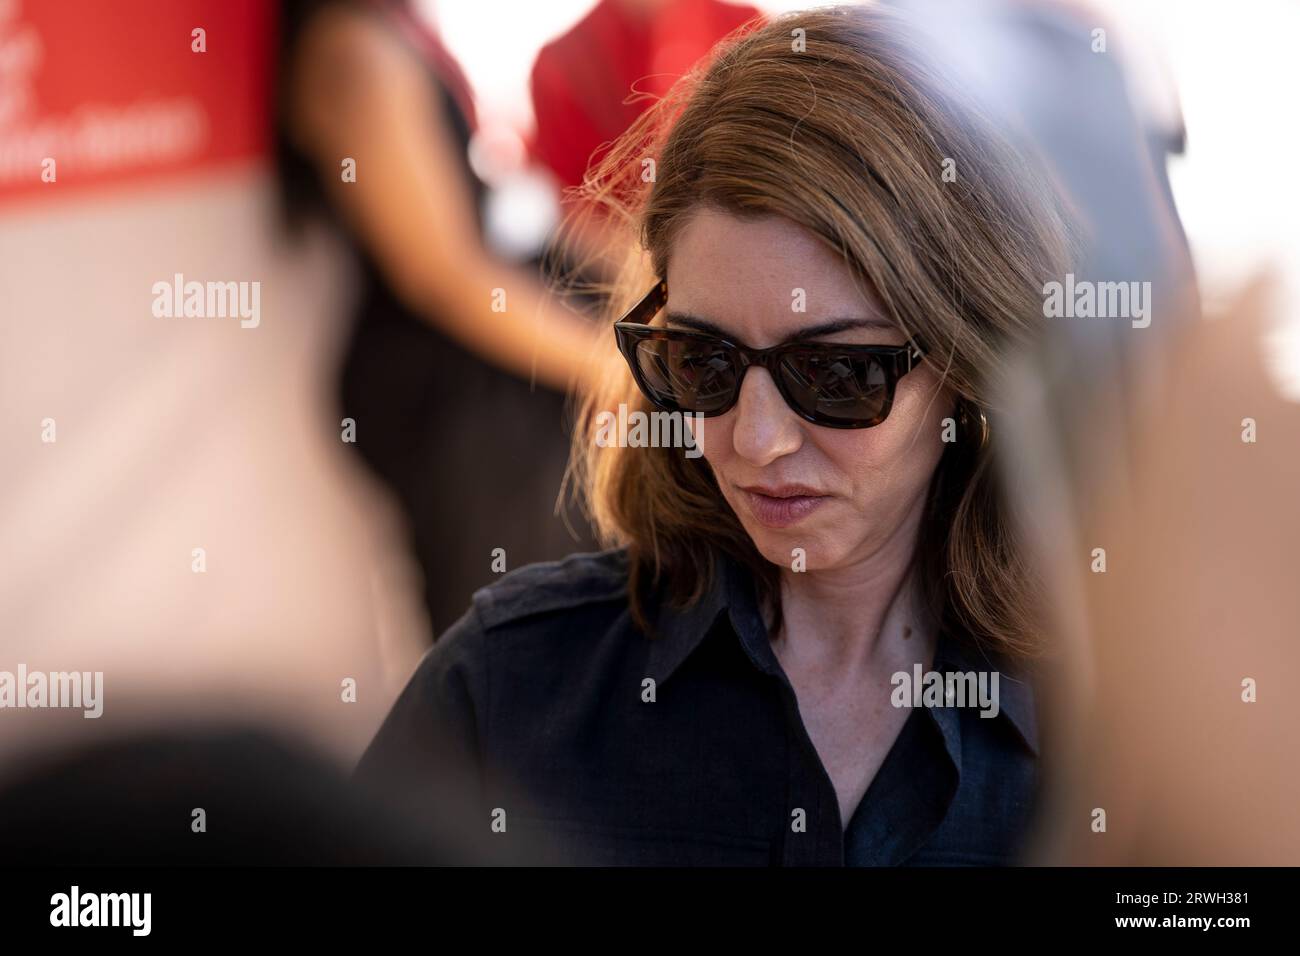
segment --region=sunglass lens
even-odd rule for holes
[[[726,348],[695,340],[654,337],[637,341],[634,353],[642,381],[653,401],[676,410],[709,414],[724,410],[732,400],[737,380],[736,363]]]
[[[869,356],[817,351],[792,353],[783,357],[779,366],[783,384],[791,402],[802,410],[825,422],[861,425],[878,423],[890,403],[889,377],[879,359]]]

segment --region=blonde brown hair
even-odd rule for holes
[[[947,446],[931,484],[915,558],[925,606],[938,626],[967,632],[989,650],[1019,657],[1035,650],[1033,591],[993,464],[998,432],[992,398],[1007,349],[1026,341],[1041,310],[1042,283],[1058,272],[1066,236],[1061,208],[1044,176],[1011,150],[972,106],[957,103],[954,83],[935,72],[915,31],[896,13],[854,6],[790,14],[740,31],[637,121],[590,172],[579,195],[606,223],[625,226],[640,246],[607,299],[611,320],[664,275],[674,236],[693,211],[706,204],[739,216],[777,215],[808,228],[836,252],[903,331],[928,343],[927,359],[977,426]],[[649,588],[664,587],[664,598],[677,606],[692,603],[711,585],[718,551],[728,553],[752,573],[761,599],[780,621],[779,570],[760,555],[719,491],[707,463],[672,449],[597,447],[592,434],[597,413],[625,401],[630,409],[650,410],[623,363],[613,360],[606,389],[584,401],[575,433],[571,471],[603,542],[628,547],[632,617],[645,630]],[[992,422],[992,441],[980,444],[979,410]]]

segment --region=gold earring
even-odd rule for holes
[[[986,413],[982,408],[972,403],[962,405],[963,426],[968,428],[972,425],[974,416],[970,413],[972,408],[978,412],[980,431],[980,436],[978,448],[983,448],[988,442],[990,435],[990,427]]]

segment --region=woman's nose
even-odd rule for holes
[[[800,420],[785,402],[768,371],[760,367],[751,367],[743,379],[737,403],[731,412],[733,416],[732,435],[733,447],[737,454],[756,467],[761,467],[783,456],[797,451],[802,442],[802,429]]]

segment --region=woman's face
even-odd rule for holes
[[[923,364],[899,379],[892,411],[882,424],[866,429],[835,429],[804,421],[785,402],[766,369],[754,367],[746,373],[736,406],[724,415],[703,420],[702,450],[724,495],[758,549],[769,561],[790,568],[794,548],[803,548],[808,571],[847,567],[896,548],[909,552],[914,540],[908,539],[942,450],[942,419],[952,413],[954,403],[931,370]],[[862,319],[864,326],[807,340],[872,345],[904,345],[905,337],[857,287],[847,266],[807,230],[779,216],[744,220],[706,206],[695,213],[679,232],[668,259],[666,323],[669,327],[698,328],[701,321],[730,338],[757,349],[778,344],[803,331],[840,319]],[[804,312],[796,310],[801,290]]]

